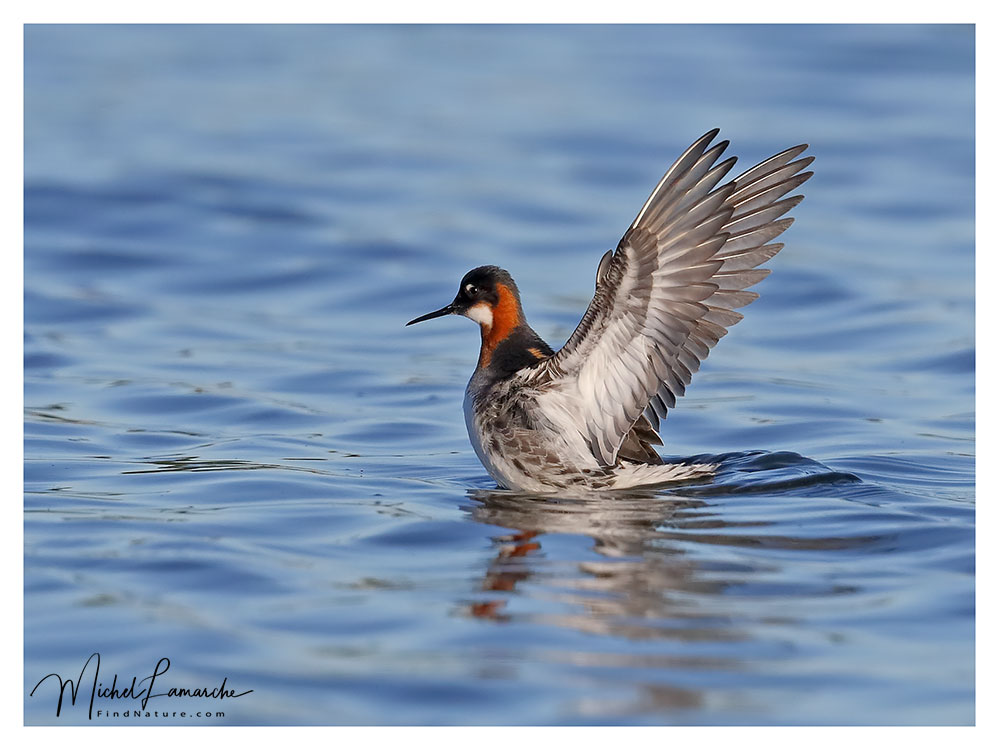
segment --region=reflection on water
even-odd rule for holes
[[[596,493],[574,497],[539,496],[502,490],[480,490],[469,493],[479,503],[468,511],[480,523],[511,529],[512,533],[493,537],[497,552],[483,580],[483,591],[512,592],[520,581],[544,582],[546,588],[560,591],[559,600],[577,610],[573,615],[543,618],[545,622],[593,633],[609,633],[630,638],[663,638],[693,640],[738,638],[728,627],[718,629],[715,615],[704,623],[683,594],[718,594],[731,584],[718,576],[717,568],[707,577],[699,575],[699,566],[683,552],[689,543],[797,550],[827,550],[850,549],[877,542],[877,536],[792,537],[765,533],[772,524],[766,520],[730,521],[696,496],[788,491],[809,488],[817,493],[831,484],[861,481],[853,475],[830,471],[816,462],[798,456],[794,466],[803,472],[799,478],[774,480],[771,470],[791,466],[790,453],[778,456],[754,453],[703,458],[720,464],[717,484],[675,489],[669,493],[635,490],[616,493]],[[587,536],[599,558],[575,562],[564,560],[551,567],[544,553],[545,535]],[[504,610],[507,598],[476,601],[470,608],[471,615],[498,620],[509,619]],[[725,485],[725,478],[752,471],[768,472],[767,478]]]
[[[629,637],[684,637],[684,631],[670,628],[661,632],[640,623],[675,617],[678,613],[671,608],[670,592],[696,590],[696,572],[677,547],[670,547],[661,528],[676,522],[677,518],[704,506],[704,502],[664,498],[633,492],[574,499],[541,497],[499,490],[474,492],[470,495],[481,504],[470,510],[471,516],[479,522],[516,531],[495,538],[496,556],[484,578],[483,591],[511,592],[520,581],[531,580],[558,594],[557,599],[579,613],[570,615],[544,618],[549,623],[595,633],[613,633]],[[546,557],[544,547],[547,535],[586,535],[599,559],[582,561],[560,560],[554,567]],[[504,619],[505,598],[473,604],[473,615]]]
[[[718,484],[677,488],[671,492],[631,491],[589,494],[571,498],[533,495],[502,490],[479,490],[469,493],[475,503],[466,510],[479,523],[509,531],[491,536],[494,553],[481,577],[481,593],[463,609],[469,616],[502,624],[522,621],[608,639],[622,639],[634,643],[656,644],[654,652],[618,653],[595,650],[554,650],[544,654],[547,661],[584,666],[605,674],[624,669],[638,674],[638,691],[632,700],[586,709],[597,715],[691,710],[705,705],[704,691],[689,688],[690,674],[751,674],[758,666],[738,653],[738,645],[760,640],[760,628],[801,628],[793,608],[748,615],[738,591],[750,588],[755,578],[781,578],[780,563],[721,562],[702,553],[712,545],[795,552],[851,550],[859,552],[881,540],[879,536],[854,533],[797,536],[774,532],[775,523],[762,517],[734,521],[704,498],[721,494],[793,493],[800,502],[844,483],[860,484],[859,479],[796,455],[755,452],[708,458],[721,463]],[[857,585],[794,581],[794,569],[787,572],[791,580],[778,588],[770,584],[770,595],[779,590],[781,598],[823,598],[857,594]],[[579,559],[568,558],[560,548],[564,538],[584,538]],[[539,605],[525,610],[520,602],[525,598]],[[549,555],[545,545],[556,546]]]

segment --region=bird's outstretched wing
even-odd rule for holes
[[[737,160],[733,157],[719,162],[728,141],[709,146],[719,130],[705,134],[686,150],[667,171],[612,254],[608,252],[598,266],[596,293],[579,325],[560,351],[523,374],[541,390],[539,405],[549,398],[572,406],[572,429],[578,429],[601,465],[615,464],[623,443],[644,414],[655,431],[710,350],[743,315],[734,311],[759,297],[747,289],[770,273],[757,267],[777,253],[784,245],[770,242],[794,221],[781,217],[803,197],[782,198],[813,175],[802,171],[814,157],[796,159],[808,145],[792,147],[753,167],[735,179],[718,186]]]

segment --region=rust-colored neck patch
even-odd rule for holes
[[[492,308],[492,325],[481,324],[481,345],[479,367],[487,367],[497,345],[502,341],[516,328],[522,324],[518,302],[513,292],[506,284],[498,283],[496,287],[498,302]]]

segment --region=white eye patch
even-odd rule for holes
[[[487,303],[481,302],[471,307],[465,312],[465,316],[485,327],[491,327],[493,322],[493,316],[491,308]]]
[[[470,283],[466,285],[465,290],[469,295],[473,294],[476,288],[474,284]]]

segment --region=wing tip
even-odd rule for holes
[[[716,127],[708,131],[696,140],[687,148],[682,156],[677,160],[678,162],[685,156],[694,152],[701,154],[707,151],[709,147],[719,149],[719,154],[725,150],[730,145],[728,140],[721,141],[713,146],[710,145],[719,134],[721,129]]]

